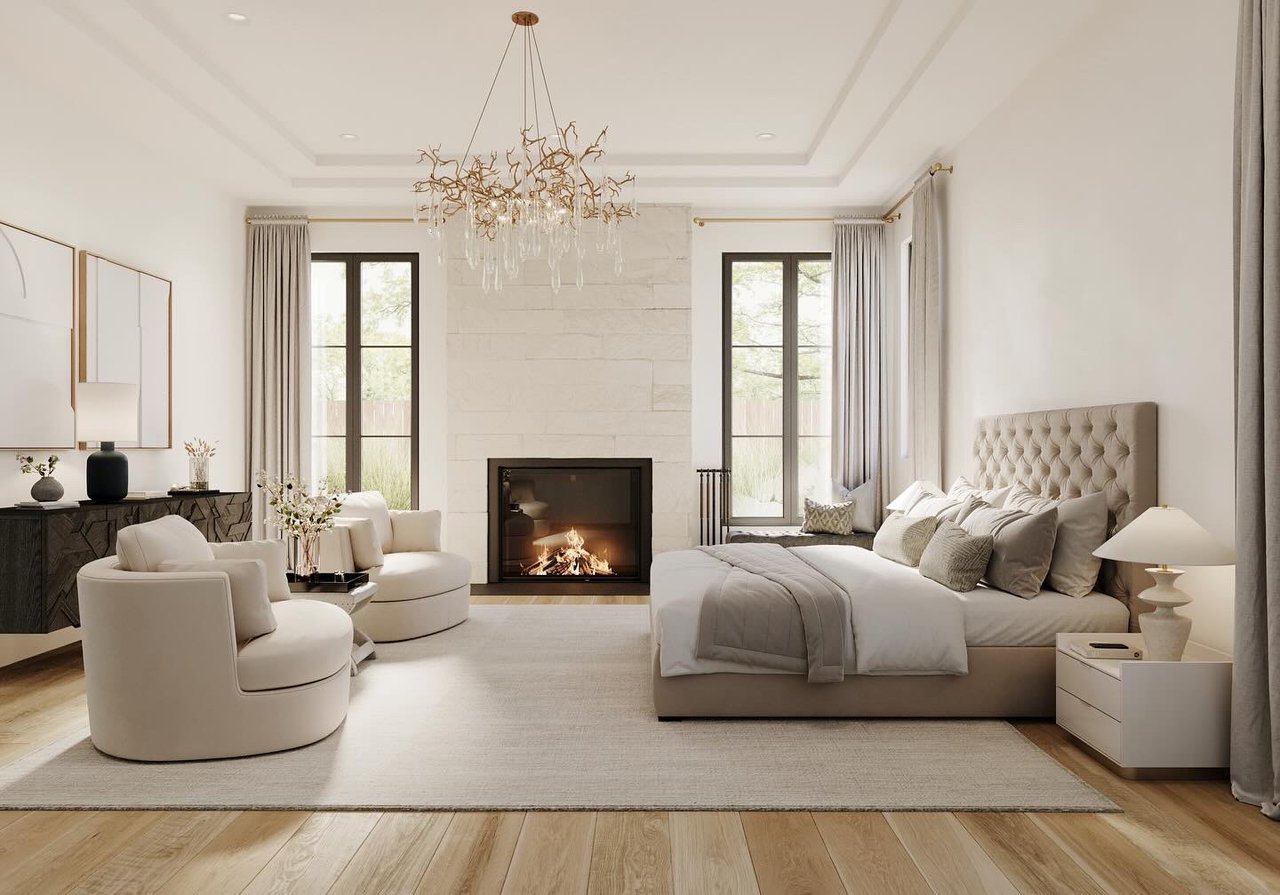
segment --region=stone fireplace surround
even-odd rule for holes
[[[697,539],[697,480],[692,467],[690,209],[686,206],[643,205],[639,216],[624,227],[624,268],[615,276],[611,257],[586,252],[583,289],[577,289],[570,274],[557,294],[550,287],[546,264],[526,263],[519,282],[484,293],[479,276],[460,255],[460,243],[449,243],[454,252],[447,260],[447,355],[448,545],[471,561],[473,583],[488,582],[488,461],[490,457],[599,458],[652,457],[652,552],[690,547]]]

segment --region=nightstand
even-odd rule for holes
[[[1072,642],[1109,641],[1143,647],[1142,634],[1058,634],[1057,639],[1056,672],[1056,723],[1083,743],[1116,773],[1129,778],[1216,776],[1229,765],[1229,727],[1232,669],[1230,656],[1195,643],[1187,645],[1182,661],[1160,661],[1086,658],[1070,650]]]

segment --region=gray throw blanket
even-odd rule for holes
[[[780,545],[755,543],[705,546],[700,549],[731,566],[717,585],[712,585],[702,602],[696,654],[701,658],[730,661],[747,665],[794,672],[807,672],[810,683],[842,681],[845,673],[844,646],[850,623],[848,607],[843,591],[824,575]]]

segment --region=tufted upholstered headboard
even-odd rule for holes
[[[1156,403],[1145,402],[999,415],[979,419],[974,447],[974,482],[981,489],[1019,483],[1040,496],[1058,498],[1105,491],[1109,508],[1109,536],[1158,502],[1158,416]],[[1131,619],[1135,619],[1138,601],[1129,599],[1152,583],[1139,565],[1104,562],[1098,588],[1130,605]]]

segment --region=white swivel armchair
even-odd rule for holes
[[[389,510],[383,495],[375,490],[348,494],[333,529],[321,534],[319,562],[320,571],[366,571],[379,588],[371,601],[353,615],[354,624],[376,642],[400,641],[424,636],[463,623],[469,614],[471,564],[465,557],[441,551],[441,516],[440,511]]]
[[[119,530],[116,555],[86,564],[77,575],[91,739],[99,750],[120,758],[148,761],[207,759],[265,753],[307,745],[331,734],[346,717],[350,686],[351,620],[341,608],[317,601],[289,598],[283,543],[271,541],[211,544],[185,518],[170,516]]]

